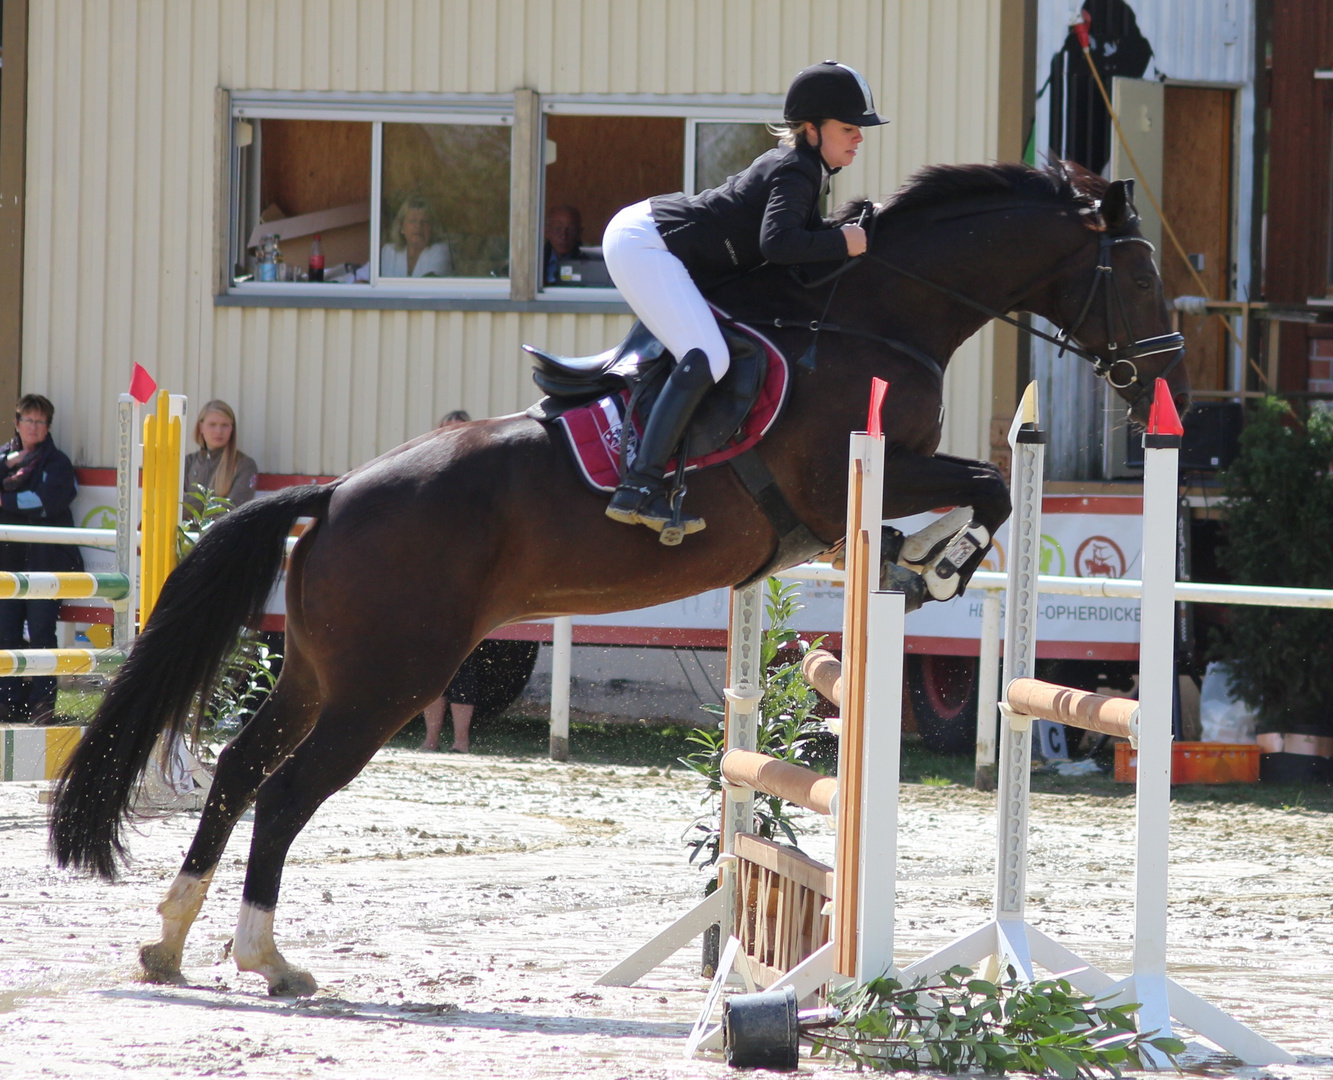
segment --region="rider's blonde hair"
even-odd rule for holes
[[[781,123],[770,123],[766,125],[769,132],[777,138],[779,145],[787,147],[794,147],[798,145],[798,141],[802,138],[806,121],[785,121]]]

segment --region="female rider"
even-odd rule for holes
[[[819,215],[819,201],[829,177],[852,162],[863,137],[860,128],[886,123],[876,112],[869,87],[856,70],[831,60],[804,69],[793,79],[784,104],[785,131],[778,147],[761,155],[743,172],[718,187],[690,197],[680,193],[655,197],[621,209],[606,226],[602,248],[610,277],[641,320],[678,360],[653,408],[634,458],[605,512],[614,520],[662,531],[673,515],[665,484],[665,465],[681,440],[694,410],[729,367],[729,350],[701,291],[768,262],[790,264],[830,261],[864,253],[867,235],[855,223],[834,228]],[[682,516],[684,534],[705,528],[702,517]]]

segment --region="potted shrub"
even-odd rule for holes
[[[1333,416],[1316,410],[1303,423],[1283,400],[1267,397],[1251,415],[1241,436],[1239,455],[1223,476],[1227,501],[1227,538],[1220,555],[1223,566],[1237,584],[1333,589]],[[1324,738],[1333,734],[1333,611],[1235,605],[1218,646],[1218,658],[1230,662],[1232,692],[1259,714],[1259,731]],[[1329,758],[1304,755],[1301,761],[1276,760],[1297,755],[1265,754],[1265,779],[1327,778]]]

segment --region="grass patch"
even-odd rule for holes
[[[105,692],[100,689],[89,689],[75,688],[57,690],[56,719],[58,723],[86,725],[101,704]]]
[[[655,725],[644,723],[570,723],[570,759],[581,763],[606,764],[665,768],[695,749],[686,740],[692,728],[685,725]],[[474,754],[549,760],[549,718],[504,714],[472,723],[470,745]],[[424,721],[419,717],[411,721],[391,739],[389,745],[401,748],[416,748],[425,736]],[[447,743],[452,738],[450,722],[446,720],[441,742]]]

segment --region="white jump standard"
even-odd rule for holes
[[[745,983],[791,986],[803,998],[831,981],[865,981],[893,970],[893,931],[905,596],[869,588],[878,575],[884,444],[880,435],[852,434],[849,473],[847,579],[840,695],[843,713],[837,780],[754,752],[760,689],[762,582],[733,591],[723,781],[721,888],[598,981],[603,984],[627,986],[716,921],[737,935],[724,950],[714,987],[689,1049],[720,1046],[721,1028],[705,1024],[733,963],[739,964]],[[837,819],[837,856],[834,871],[793,849],[751,836],[754,790],[777,795]]]
[[[1014,510],[1011,529],[999,762],[998,843],[994,918],[984,926],[902,970],[904,982],[958,965],[973,967],[983,961],[1012,966],[1024,977],[1034,979],[1034,963],[1063,976],[1087,995],[1139,1003],[1139,1030],[1168,1036],[1174,1019],[1252,1065],[1294,1062],[1292,1056],[1166,976],[1168,854],[1174,662],[1175,550],[1180,422],[1164,382],[1159,380],[1145,444],[1139,702],[1104,698],[1034,680],[1044,438],[1039,428],[1035,383],[1029,386],[1012,427]],[[1028,923],[1024,914],[1031,758],[1030,724],[1038,718],[1129,737],[1138,743],[1134,948],[1132,974],[1117,981]]]

